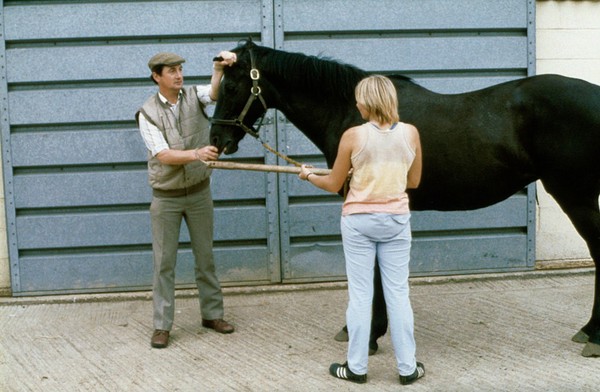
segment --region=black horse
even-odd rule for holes
[[[595,296],[590,320],[572,339],[577,342],[586,343],[582,356],[600,356],[600,214],[598,202],[600,191],[600,87],[581,80],[554,75],[540,75],[512,81],[469,93],[448,95],[432,92],[399,75],[390,75],[398,91],[400,117],[402,121],[414,124],[420,132],[423,155],[423,172],[420,187],[409,192],[411,210],[469,210],[488,206],[506,199],[532,182],[540,179],[549,193],[554,197],[587,243],[596,268],[595,281]],[[239,142],[246,132],[252,133],[255,121],[265,113],[267,107],[279,110],[323,152],[329,167],[333,165],[341,135],[347,129],[363,122],[355,106],[354,87],[368,73],[353,66],[313,56],[276,50],[245,41],[234,49],[238,59],[234,66],[226,68],[211,128],[211,143],[229,155],[237,151]],[[379,304],[374,303],[373,313],[372,342],[386,329],[386,313],[381,294]],[[382,292],[376,281],[376,293]]]

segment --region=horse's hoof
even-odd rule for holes
[[[582,352],[582,356],[587,357],[600,357],[600,344],[593,343],[589,342],[587,342]]]
[[[349,338],[348,336],[348,332],[344,329],[341,330],[335,335],[334,340],[338,341],[339,342],[348,342]]]
[[[368,355],[370,356],[375,355],[378,350],[378,343],[376,342],[371,342],[373,343],[369,343],[369,350]]]
[[[572,337],[572,341],[578,343],[588,343],[589,337],[586,333],[581,330],[580,330]]]

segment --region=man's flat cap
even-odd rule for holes
[[[173,53],[162,52],[155,55],[149,60],[148,65],[151,71],[155,67],[159,65],[169,65],[167,66],[177,65],[185,62],[185,59],[178,55]]]

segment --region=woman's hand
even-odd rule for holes
[[[303,164],[302,166],[301,164],[301,170],[299,174],[299,178],[302,180],[308,180],[308,175],[312,174],[312,173],[309,168],[312,168],[312,166]]]

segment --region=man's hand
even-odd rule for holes
[[[209,145],[198,149],[196,150],[198,159],[204,161],[210,161],[217,160],[219,156],[218,149],[214,146]]]
[[[218,56],[213,59],[213,67],[215,71],[223,71],[224,67],[231,66],[236,62],[237,58],[235,53],[227,51],[221,51]]]

